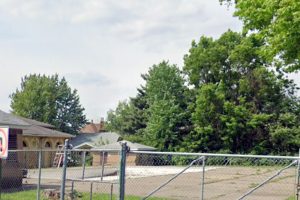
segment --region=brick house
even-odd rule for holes
[[[104,126],[105,122],[104,124],[104,118],[101,118],[99,123],[94,123],[94,121],[88,122],[85,126],[81,128],[80,133],[87,133],[85,134],[91,133],[95,133],[106,132]]]

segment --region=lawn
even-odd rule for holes
[[[26,200],[31,200],[36,199],[36,190],[27,190],[29,191],[25,191],[10,193],[2,193],[1,198],[1,200],[15,200],[19,199]],[[104,200],[110,200],[110,196],[109,194],[105,194],[93,193],[93,200],[99,199]],[[90,200],[90,193],[86,192],[79,192],[81,193],[76,193],[78,197],[76,198],[79,200]],[[142,197],[134,196],[130,196],[130,195],[125,197],[126,200],[140,200],[141,198]],[[148,199],[151,200],[167,200],[169,199],[163,198],[152,197]],[[41,200],[47,200],[45,197],[44,198],[41,191]],[[113,197],[113,200],[117,200],[117,198],[115,194]]]
[[[294,197],[289,197],[289,198],[285,200],[296,200],[296,198]]]

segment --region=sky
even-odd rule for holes
[[[43,0],[0,0],[0,67],[1,71],[0,88],[0,109],[7,112],[11,111],[9,95],[19,88],[23,76],[35,73],[50,75],[57,73],[61,77],[65,77],[72,89],[77,89],[88,120],[99,121],[101,117],[106,117],[107,110],[115,108],[118,102],[136,95],[136,90],[143,82],[140,75],[147,72],[151,66],[165,60],[181,68],[183,64],[183,56],[187,54],[192,40],[198,41],[202,35],[210,36],[216,38],[229,29],[240,32],[242,24],[238,19],[232,16],[233,8],[228,8],[220,5],[218,0],[126,0],[122,1],[112,0],[59,0],[55,1]]]

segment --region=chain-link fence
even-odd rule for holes
[[[234,199],[279,200],[297,200],[298,170],[298,157],[235,155],[188,153],[175,153],[140,151],[131,151],[123,144],[122,151],[117,150],[66,150],[62,152],[51,150],[10,150],[7,160],[2,160],[0,196],[0,200],[13,200],[17,199],[24,200],[39,199],[43,200],[54,199],[71,199],[132,200],[145,199],[158,200],[221,199],[230,200]],[[63,192],[66,196],[60,196]]]
[[[143,152],[135,151],[128,154],[128,160],[126,170],[126,195],[140,196],[143,199],[149,199],[154,196],[158,199],[173,199],[171,200],[194,199],[211,199],[234,200],[238,199],[267,200],[292,200],[296,199],[296,192],[298,164],[297,157],[254,156],[246,155],[238,155],[175,153],[151,152]],[[132,159],[136,160],[133,165]]]
[[[68,157],[68,161],[66,177],[66,194],[73,194],[73,199],[105,199],[109,200],[116,199],[118,195],[119,173],[119,163],[120,157],[118,151],[114,151],[108,152],[88,150],[84,151],[80,150],[81,151],[69,151]]]
[[[46,149],[44,150],[9,150],[9,155],[7,159],[3,159],[0,172],[1,175],[0,180],[1,184],[0,191],[0,200],[26,200],[39,199],[44,200],[53,199],[106,199],[108,200],[117,199],[119,189],[118,185],[119,155],[119,151],[109,152],[105,152],[86,150],[70,150],[66,151],[66,167],[64,168],[64,152],[58,152],[55,150]],[[61,198],[62,186],[65,194],[64,198]],[[64,169],[66,169],[65,177],[64,174]]]

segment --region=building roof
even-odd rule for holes
[[[19,116],[14,116],[18,118],[19,118],[27,123],[32,124],[30,125],[40,126],[42,127],[54,129],[56,127],[50,124],[38,121],[31,119],[26,118]]]
[[[28,126],[30,126],[30,124],[19,118],[11,114],[5,112],[1,110],[0,111],[0,125],[3,126],[7,126],[15,128],[20,128]]]
[[[72,148],[75,149],[90,149],[95,148],[93,144],[88,142],[84,142],[84,143],[78,145]]]
[[[121,150],[121,143],[126,142],[128,147],[131,149],[129,150],[138,151],[154,151],[157,149],[153,147],[152,147],[137,143],[133,143],[129,141],[124,140],[122,141],[113,143],[101,146],[97,148],[93,148],[93,150]]]
[[[73,135],[59,131],[52,129],[41,127],[42,126],[31,125],[31,126],[23,128],[23,135],[26,136],[44,137],[53,137],[66,138],[70,138],[74,137]]]
[[[91,148],[94,147],[98,147],[102,145],[107,144],[113,143],[118,141],[122,139],[121,138],[117,133],[111,132],[101,132],[99,133],[89,133],[87,134],[83,133],[78,135],[69,142],[75,149],[79,149],[81,148],[83,144],[87,144],[91,146]]]
[[[13,128],[19,128],[23,130],[23,135],[26,136],[47,137],[58,137],[69,138],[74,137],[73,135],[59,131],[53,129],[54,127],[52,125],[34,120],[18,116],[8,113],[4,112],[0,110],[0,126],[7,126]]]

